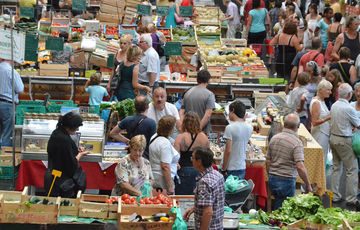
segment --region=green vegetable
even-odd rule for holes
[[[71,206],[71,202],[68,200],[61,200],[60,205],[63,206]]]
[[[37,197],[35,196],[31,196],[33,197],[30,197],[29,201],[31,204],[35,204],[39,202],[41,200]]]
[[[360,222],[360,214],[359,212],[355,212],[346,210],[343,210],[343,213],[348,222]]]
[[[25,204],[29,209],[31,207],[31,203],[28,201],[24,201],[23,204]]]
[[[270,220],[269,216],[262,210],[260,208],[257,213],[259,221],[264,224],[269,224],[269,220]]]
[[[47,205],[49,202],[50,201],[46,198],[44,198],[42,202],[42,204]]]
[[[344,215],[341,208],[334,208],[330,209],[330,208],[325,209],[324,207],[320,207],[315,215],[309,216],[307,219],[308,221],[313,223],[320,224],[332,225],[337,226],[342,224],[342,220],[344,217]]]
[[[46,205],[55,205],[56,204],[55,201],[51,201]]]

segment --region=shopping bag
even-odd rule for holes
[[[360,134],[357,132],[356,132],[353,137],[352,147],[354,152],[358,159],[359,157],[360,159]]]
[[[247,181],[246,180],[240,179],[236,176],[231,175],[229,176],[228,176],[225,182],[225,193],[235,193],[239,191],[243,188],[249,185]]]
[[[140,191],[142,194],[142,196],[147,197],[151,197],[152,185],[150,181],[145,181]]]
[[[173,230],[187,230],[187,226],[184,220],[183,220],[180,208],[179,208],[175,206],[172,207],[170,212],[172,213],[176,213],[175,221],[173,226],[172,229]]]

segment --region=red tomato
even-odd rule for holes
[[[129,194],[125,194],[123,195],[122,195],[121,199],[122,197],[122,201],[123,200],[129,199],[130,198]]]
[[[111,199],[107,199],[106,202],[108,204],[112,204],[113,202],[113,200]]]
[[[118,197],[112,197],[112,200],[118,202]]]
[[[170,208],[174,205],[172,203],[168,203],[167,206],[168,207]]]
[[[131,203],[130,199],[126,199],[125,202],[125,204],[131,204]]]
[[[167,197],[163,194],[159,194],[157,198],[158,200],[162,200]]]
[[[135,198],[136,197],[130,197],[130,201],[132,202],[136,201]]]
[[[165,198],[160,201],[162,202],[160,203],[165,204],[169,203],[169,199],[165,197]]]
[[[140,198],[139,203],[143,205],[144,203],[145,205],[145,202],[142,198],[141,200]]]
[[[145,204],[153,204],[153,203],[150,198],[145,198]]]
[[[131,205],[137,205],[137,201],[135,200],[131,202]]]
[[[161,201],[157,199],[152,202],[155,204],[161,204]]]

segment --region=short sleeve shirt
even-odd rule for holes
[[[266,15],[268,12],[265,8],[259,9],[261,10],[252,9],[249,13],[252,17],[252,21],[250,29],[251,34],[252,33],[257,33],[265,31],[265,19]]]
[[[158,123],[160,119],[164,116],[168,115],[172,116],[176,118],[176,120],[180,120],[180,117],[177,108],[173,104],[166,102],[165,105],[164,109],[161,111],[156,110],[156,109],[153,103],[150,104],[146,114],[147,116],[148,117],[154,120],[155,120],[156,123]]]
[[[320,30],[320,37],[322,41],[323,46],[322,49],[325,50],[327,46],[328,40],[328,36],[327,32],[328,28],[328,24],[323,20],[325,19],[321,19],[318,24],[317,26]]]
[[[233,15],[233,19],[228,21],[228,24],[231,25],[235,25],[240,24],[239,13],[238,8],[236,4],[230,1],[227,8],[226,15],[228,17],[232,15]]]
[[[85,92],[89,92],[90,93],[89,102],[90,105],[100,105],[102,100],[104,96],[108,96],[108,94],[107,90],[103,87],[98,85],[93,85],[95,86],[90,86],[85,89]]]
[[[319,51],[312,50],[302,56],[300,60],[299,66],[303,66],[304,71],[305,70],[306,64],[310,61],[314,61],[321,67],[325,66],[324,65],[324,56],[323,54],[318,52]]]
[[[160,59],[158,54],[154,48],[151,47],[145,51],[140,61],[139,68],[138,78],[139,82],[143,82],[148,83],[150,78],[150,74],[152,73],[156,73],[156,77],[155,81],[159,81],[160,73]]]
[[[145,181],[147,181],[152,178],[151,177],[151,168],[150,163],[147,159],[143,158],[142,159],[142,165],[138,165],[138,164],[133,162],[130,158],[130,155],[127,155],[120,159],[118,164],[115,169],[116,182],[113,191],[116,195],[121,195],[126,193],[126,191],[124,191],[120,188],[120,184],[124,183],[128,183],[133,187],[139,191],[140,191]]]

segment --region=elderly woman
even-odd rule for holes
[[[154,184],[156,188],[161,188],[166,190],[168,195],[172,195],[175,191],[174,178],[177,172],[177,164],[180,157],[179,153],[175,149],[170,142],[169,138],[172,134],[174,130],[176,119],[172,116],[168,115],[161,118],[158,123],[157,133],[153,135],[150,141],[149,150],[149,157],[152,170],[154,178]]]
[[[194,147],[201,146],[209,147],[210,145],[209,141],[207,137],[202,131],[200,125],[200,119],[197,113],[191,111],[186,113],[182,124],[182,131],[184,132],[177,136],[174,145],[175,149],[180,153],[180,158],[179,163],[181,168],[178,170],[178,174],[179,178],[176,182],[175,193],[178,195],[193,195],[193,191],[196,185],[196,176],[198,175],[198,171],[194,169],[191,158]]]
[[[317,90],[317,94],[312,100],[310,104],[311,122],[312,126],[311,129],[311,133],[314,138],[321,146],[323,150],[324,162],[326,163],[327,156],[329,149],[330,127],[330,112],[326,105],[324,100],[330,96],[332,88],[332,84],[326,80],[322,80],[318,85]]]
[[[127,52],[131,45],[132,40],[132,36],[129,34],[124,34],[120,39],[120,48],[117,52],[114,58],[114,66],[112,70],[112,74],[111,74],[107,87],[107,89],[110,93],[111,87],[111,83],[113,78],[115,74],[115,71],[120,63],[126,60]]]
[[[150,162],[146,159],[142,157],[144,151],[146,147],[146,139],[144,135],[138,135],[131,138],[129,145],[130,153],[119,160],[119,162],[115,169],[116,182],[112,191],[112,195],[119,196],[123,194],[127,194],[136,196],[140,196],[142,195],[140,191],[145,181],[149,181],[151,177],[151,169]]]

